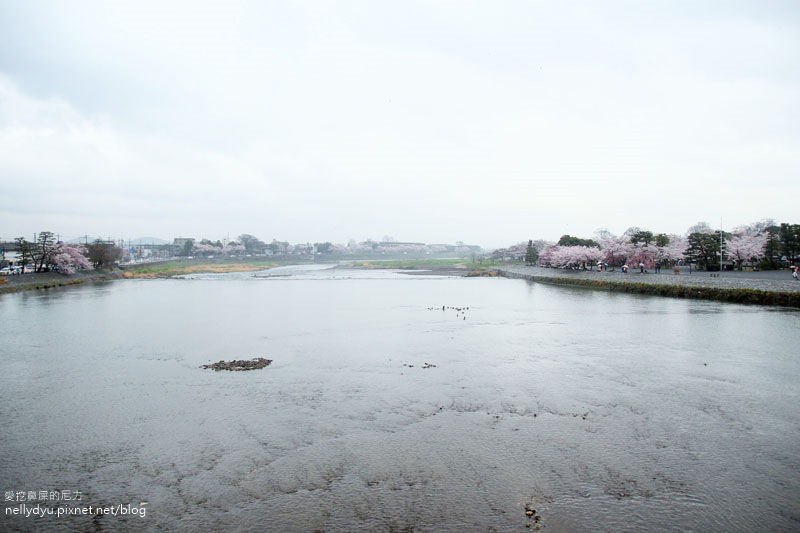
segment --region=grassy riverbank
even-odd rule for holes
[[[206,262],[200,261],[195,262],[181,261],[171,261],[167,262],[145,264],[128,267],[122,272],[121,277],[128,279],[135,278],[143,278],[147,279],[158,278],[167,278],[182,275],[202,273],[254,272],[276,267],[279,263],[268,261],[210,261]]]

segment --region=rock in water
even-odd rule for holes
[[[207,365],[201,365],[201,368],[206,369],[212,369],[216,371],[224,370],[233,371],[243,371],[259,369],[268,366],[272,363],[272,360],[261,358],[254,358],[250,360],[240,360],[224,361],[220,360],[219,362]]]

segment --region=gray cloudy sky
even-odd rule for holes
[[[476,243],[495,247],[531,238],[557,239],[563,232],[586,237],[602,226],[617,234],[632,226],[680,234],[700,219],[728,228],[766,218],[798,223],[800,189],[800,4],[796,2],[455,1],[275,2],[198,1],[58,2],[0,0],[0,240],[48,229],[60,235],[232,237],[245,233],[295,242],[393,237],[399,240]]]

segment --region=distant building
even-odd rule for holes
[[[379,245],[386,248],[397,248],[407,246],[417,246],[422,247],[426,246],[425,243],[413,242],[389,241],[380,241]]]

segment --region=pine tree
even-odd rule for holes
[[[715,263],[715,260],[720,250],[720,244],[718,235],[711,233],[696,232],[689,235],[688,240],[688,247],[684,255],[690,260],[697,263],[699,267],[708,269],[709,265]]]
[[[767,229],[767,239],[765,247],[765,255],[761,267],[764,269],[778,269],[778,264],[775,258],[780,256],[780,247],[781,245],[778,234]]]
[[[800,252],[800,225],[794,224],[782,223],[780,225],[779,236],[782,252],[791,264]]]
[[[538,258],[538,251],[536,247],[530,239],[529,241],[526,250],[525,256],[525,260],[528,266],[533,266]]]
[[[38,234],[38,237],[32,248],[32,257],[36,272],[41,272],[45,271],[45,267],[48,267],[51,262],[53,256],[56,249],[56,239],[53,232],[43,231]]]

